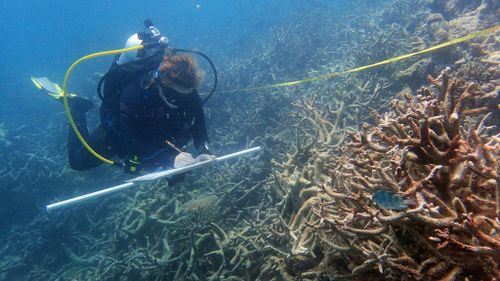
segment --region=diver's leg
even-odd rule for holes
[[[87,100],[79,98],[73,98],[70,102],[70,108],[75,124],[83,138],[84,138],[91,148],[101,155],[109,157],[111,153],[106,142],[105,132],[101,125],[96,128],[90,135],[87,127],[86,112],[93,106],[91,102]],[[89,152],[82,144],[73,130],[70,125],[69,129],[68,142],[68,154],[70,167],[75,170],[87,170],[95,167],[101,164],[102,162]]]

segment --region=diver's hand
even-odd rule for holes
[[[193,158],[192,154],[185,152],[180,152],[176,157],[174,163],[174,168],[179,168],[191,165],[197,163],[197,160]]]
[[[201,162],[215,160],[216,158],[216,156],[214,155],[204,153],[199,155],[198,155],[195,160],[198,162]]]

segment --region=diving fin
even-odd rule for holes
[[[47,77],[38,77],[30,76],[31,80],[35,86],[35,87],[51,96],[52,97],[58,100],[62,98],[63,94],[63,89],[56,83],[51,82]],[[70,93],[66,96],[71,97],[76,97],[76,94]]]

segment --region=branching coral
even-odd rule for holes
[[[458,80],[450,78],[445,70],[437,79],[428,79],[437,89],[436,93],[424,88],[418,91],[415,98],[406,94],[402,100],[393,100],[392,112],[383,114],[374,113],[377,126],[364,125],[362,132],[349,135],[353,141],[342,158],[329,164],[332,181],[321,185],[321,191],[316,197],[316,201],[303,205],[307,215],[297,212],[296,216],[310,218],[302,222],[302,230],[314,228],[325,257],[322,266],[338,278],[349,278],[369,274],[376,278],[400,278],[404,276],[429,279],[474,276],[480,279],[493,278],[499,275],[498,263],[500,238],[497,232],[500,226],[498,222],[498,176],[499,136],[487,132],[485,121],[476,126],[474,121],[486,120],[489,110],[499,110],[488,106],[490,100],[498,97],[481,93],[473,83],[465,84]],[[380,188],[403,194],[404,198],[414,198],[418,204],[407,210],[396,212],[380,209],[369,197]]]
[[[475,83],[464,83],[449,76],[446,69],[438,78],[428,78],[435,90],[421,88],[415,96],[403,91],[401,98],[390,102],[392,110],[383,114],[373,111],[372,117],[376,125],[363,125],[360,132],[350,132],[351,143],[346,146],[333,145],[344,139],[343,120],[339,120],[344,105],[340,102],[335,109],[313,99],[304,99],[295,103],[298,120],[296,149],[281,163],[275,163],[280,170],[269,180],[273,187],[268,189],[272,201],[278,202],[278,211],[269,213],[266,219],[279,227],[262,229],[267,247],[273,250],[275,258],[261,268],[269,276],[299,276],[305,280],[327,276],[339,279],[402,279],[464,278],[471,276],[482,279],[493,278],[498,275],[499,239],[498,232],[498,176],[499,136],[495,127],[491,126],[492,116],[498,114],[496,93],[484,93]],[[416,202],[409,209],[397,212],[379,208],[371,199],[371,195],[379,189],[390,190]],[[334,158],[340,150],[341,157]]]
[[[92,208],[66,212],[52,221],[39,221],[22,231],[15,229],[2,250],[0,278],[19,280],[18,274],[29,271],[28,280],[272,280],[342,280],[491,279],[498,274],[498,167],[499,135],[494,123],[498,121],[498,45],[493,34],[483,41],[454,48],[453,55],[463,53],[463,59],[454,63],[455,74],[478,84],[462,83],[445,73],[431,81],[436,90],[421,88],[415,97],[408,90],[393,102],[394,94],[409,86],[415,91],[436,65],[451,65],[449,50],[426,57],[324,81],[260,92],[215,95],[205,108],[213,151],[222,154],[258,144],[265,149],[258,160],[245,158],[219,164],[216,169],[192,172],[184,181],[171,186],[163,182],[141,186],[134,196],[127,193],[105,199]],[[385,7],[356,0],[351,14],[336,13],[332,18],[333,10],[318,9],[297,14],[273,28],[273,38],[257,38],[241,59],[219,57],[223,88],[235,89],[331,73],[422,49],[453,34],[449,30],[460,25],[449,23],[442,14],[430,14],[426,0],[389,1]],[[53,179],[69,172],[62,166],[64,155],[50,152],[60,150],[59,143],[40,145],[34,136],[25,136],[30,154],[19,150],[7,155],[9,167],[0,169],[0,180],[19,183],[23,189],[43,178]],[[377,189],[391,190],[417,203],[400,212],[381,209],[370,198]],[[92,171],[92,177],[80,174],[76,183],[103,180]],[[66,189],[62,196],[77,190]],[[366,5],[372,5],[372,12],[367,12]],[[45,163],[51,166],[33,169]]]

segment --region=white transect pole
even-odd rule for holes
[[[117,192],[131,187],[138,183],[146,182],[180,174],[205,166],[218,162],[254,152],[261,151],[261,146],[248,149],[219,157],[213,160],[200,162],[184,167],[158,172],[148,174],[128,180],[127,182],[119,185],[69,199],[55,203],[46,206],[47,211],[51,211],[59,208],[66,207],[91,199],[93,199],[108,194]]]
[[[213,160],[206,161],[200,162],[187,166],[176,169],[167,170],[148,174],[135,178],[129,180],[126,182],[138,182],[149,181],[171,176],[187,172],[205,166],[207,166],[214,163],[214,162],[218,162],[226,160],[246,154],[262,150],[261,147],[255,147],[249,149],[234,153],[219,157]]]
[[[47,211],[51,211],[60,208],[70,206],[85,200],[92,199],[108,194],[120,191],[128,188],[136,184],[132,182],[128,182],[123,184],[108,188],[87,194],[76,197],[55,203],[46,206]]]

